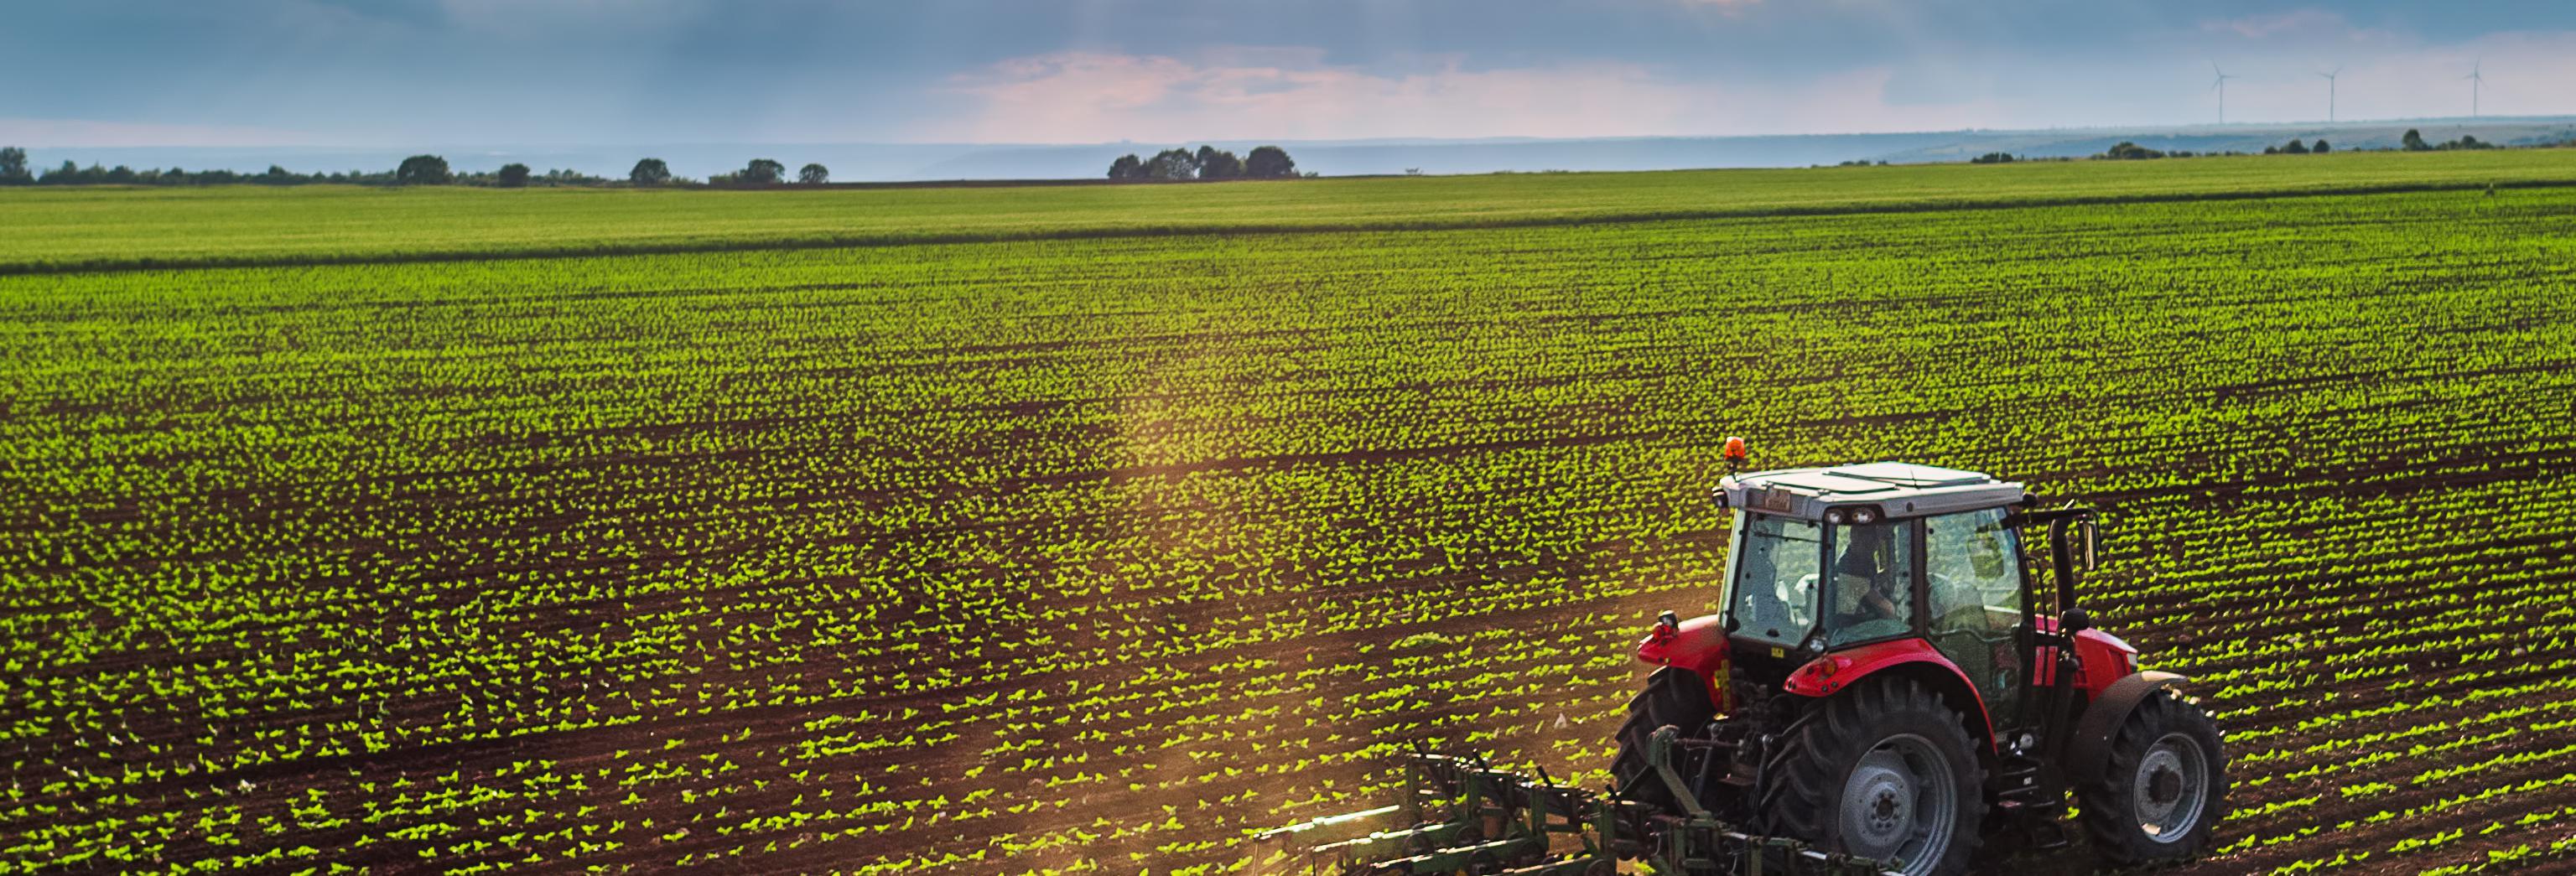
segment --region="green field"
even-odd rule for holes
[[[2236,785],[2218,856],[2180,872],[2454,872],[2568,865],[2576,850],[2576,242],[2576,150],[2058,164],[1357,180],[1179,186],[783,192],[276,189],[0,191],[0,471],[0,592],[7,595],[0,871],[664,870],[679,865],[863,872],[1234,872],[1248,831],[1382,802],[1378,756],[1425,738],[1597,780],[1637,671],[1628,651],[1658,611],[1714,608],[1726,518],[1705,501],[1722,435],[1750,435],[1763,468],[1891,457],[1990,471],[2105,508],[2107,553],[2086,605],[2157,667],[2185,673],[2227,734]],[[2081,870],[2082,852],[2014,866]]]
[[[2439,188],[2576,185],[2576,152],[2544,150],[2445,154],[2378,153],[2125,162],[1631,173],[1304,180],[1275,183],[731,192],[662,190],[292,188],[0,190],[0,273],[77,268],[362,262],[390,259],[476,259],[507,255],[626,254],[693,250],[1203,233],[1214,231],[1309,231],[1454,228],[2180,199]]]

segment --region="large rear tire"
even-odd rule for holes
[[[1986,806],[1983,794],[1984,770],[1961,716],[1929,690],[1908,678],[1870,678],[1830,699],[1785,737],[1765,774],[1761,810],[1766,832],[1805,840],[1825,850],[1894,862],[1907,876],[1949,876],[1965,872],[1975,850]]]
[[[2102,777],[2078,788],[2081,821],[2099,858],[2118,867],[2191,858],[2207,852],[2216,823],[2225,817],[2227,784],[2224,751],[2215,723],[2195,705],[2160,690],[2139,703],[2113,740]]]
[[[1696,735],[1715,718],[1715,708],[1699,675],[1686,669],[1666,667],[1653,670],[1644,687],[1628,704],[1628,717],[1616,736],[1620,747],[1611,769],[1622,797],[1678,812],[1680,807],[1665,783],[1651,770],[1647,755],[1649,739],[1662,726],[1675,726],[1685,737]],[[1697,773],[1697,763],[1677,762],[1673,765],[1686,781]]]

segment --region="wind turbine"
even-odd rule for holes
[[[2216,77],[2213,84],[2213,89],[2218,93],[2219,124],[2223,125],[2225,121],[2224,110],[2224,84],[2228,79],[2237,78],[2225,73],[2212,61],[2212,67]]]
[[[2472,81],[2473,88],[2473,98],[2472,119],[2479,117],[2479,92],[2482,85],[2482,59],[2473,64],[2473,72],[2463,78]]]
[[[2335,119],[2336,80],[2342,68],[2338,66],[2333,72],[2319,72],[2315,74],[2329,81],[2329,122],[2333,123]]]

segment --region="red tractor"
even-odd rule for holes
[[[1416,754],[1416,792],[1398,806],[1273,832],[1307,846],[1309,860],[1354,873],[1502,872],[1565,875],[1614,873],[1617,859],[1644,859],[1658,872],[1963,873],[1988,838],[2047,848],[2068,844],[2063,818],[2071,794],[2094,853],[2113,866],[2179,859],[2203,853],[2226,808],[2225,754],[2212,719],[2172,690],[2180,675],[2138,671],[2136,649],[2092,625],[2074,601],[2079,574],[2092,568],[2097,529],[2090,509],[2041,506],[2021,485],[1955,469],[1887,462],[1728,475],[1714,493],[1735,514],[1721,612],[1685,620],[1666,611],[1636,650],[1654,668],[1630,706],[1606,795],[1496,769],[1479,759]],[[1369,819],[1397,826],[1337,842],[1308,843]],[[1730,473],[1746,460],[1741,440],[1728,439]]]

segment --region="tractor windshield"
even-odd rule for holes
[[[1733,552],[1733,575],[1729,585],[1728,608],[1735,634],[1783,645],[1797,645],[1814,626],[1819,574],[1823,565],[1822,528],[1816,524],[1779,516],[1747,513],[1739,520]]]
[[[1766,514],[1749,514],[1738,528],[1728,604],[1735,634],[1782,645],[1799,645],[1821,623],[1828,647],[1838,647],[1909,634],[1915,558],[1905,523],[1827,526]]]

